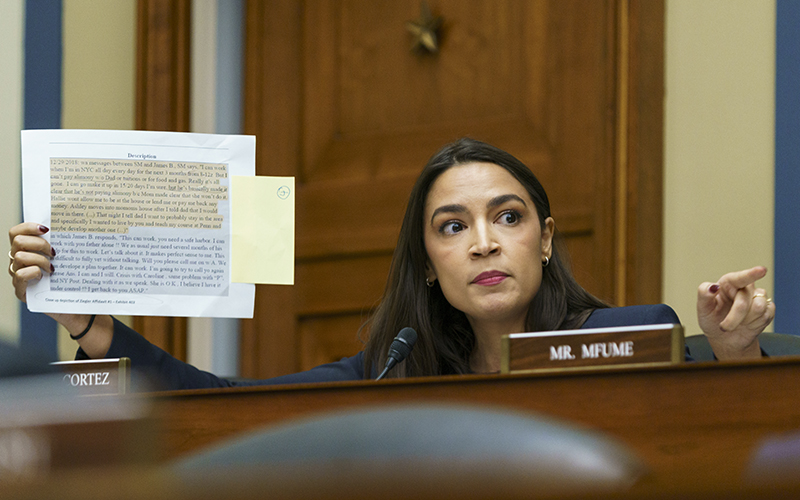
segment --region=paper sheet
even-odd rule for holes
[[[232,201],[233,242],[232,281],[237,282],[280,284],[289,285],[294,283],[294,254],[295,186],[293,177],[233,177],[231,181]]]
[[[131,131],[33,130],[22,132],[23,191],[24,219],[44,224],[52,229],[46,236],[58,254],[52,261],[56,271],[28,288],[27,296],[28,309],[35,312],[252,318],[255,285],[233,282],[231,270],[232,240],[230,194],[230,177],[255,175],[255,137],[241,136]]]

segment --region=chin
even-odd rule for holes
[[[508,301],[502,303],[489,305],[485,304],[481,307],[473,310],[475,314],[471,315],[486,321],[492,321],[505,322],[511,319],[527,316],[527,304],[523,307],[509,307]],[[467,313],[468,317],[471,314]]]

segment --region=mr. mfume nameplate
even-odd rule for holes
[[[684,359],[684,340],[682,327],[678,324],[653,325],[525,333],[507,335],[503,337],[501,367],[503,373],[538,370],[552,370],[623,365],[642,365],[678,363]]]

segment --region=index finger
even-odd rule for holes
[[[729,286],[737,289],[741,289],[749,285],[762,278],[766,275],[767,271],[766,267],[762,266],[757,266],[750,269],[728,273],[720,278],[719,283],[722,286]]]
[[[38,236],[46,234],[50,230],[46,226],[32,222],[23,222],[9,229],[9,241],[12,245],[15,237],[19,235],[34,235]]]
[[[743,288],[737,291],[730,309],[727,315],[719,324],[720,328],[724,331],[730,331],[737,328],[740,325],[747,315],[750,309],[752,292]]]

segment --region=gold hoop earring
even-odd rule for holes
[[[550,262],[550,258],[546,256],[544,258],[544,262],[543,260],[542,265],[543,268],[548,266]]]

